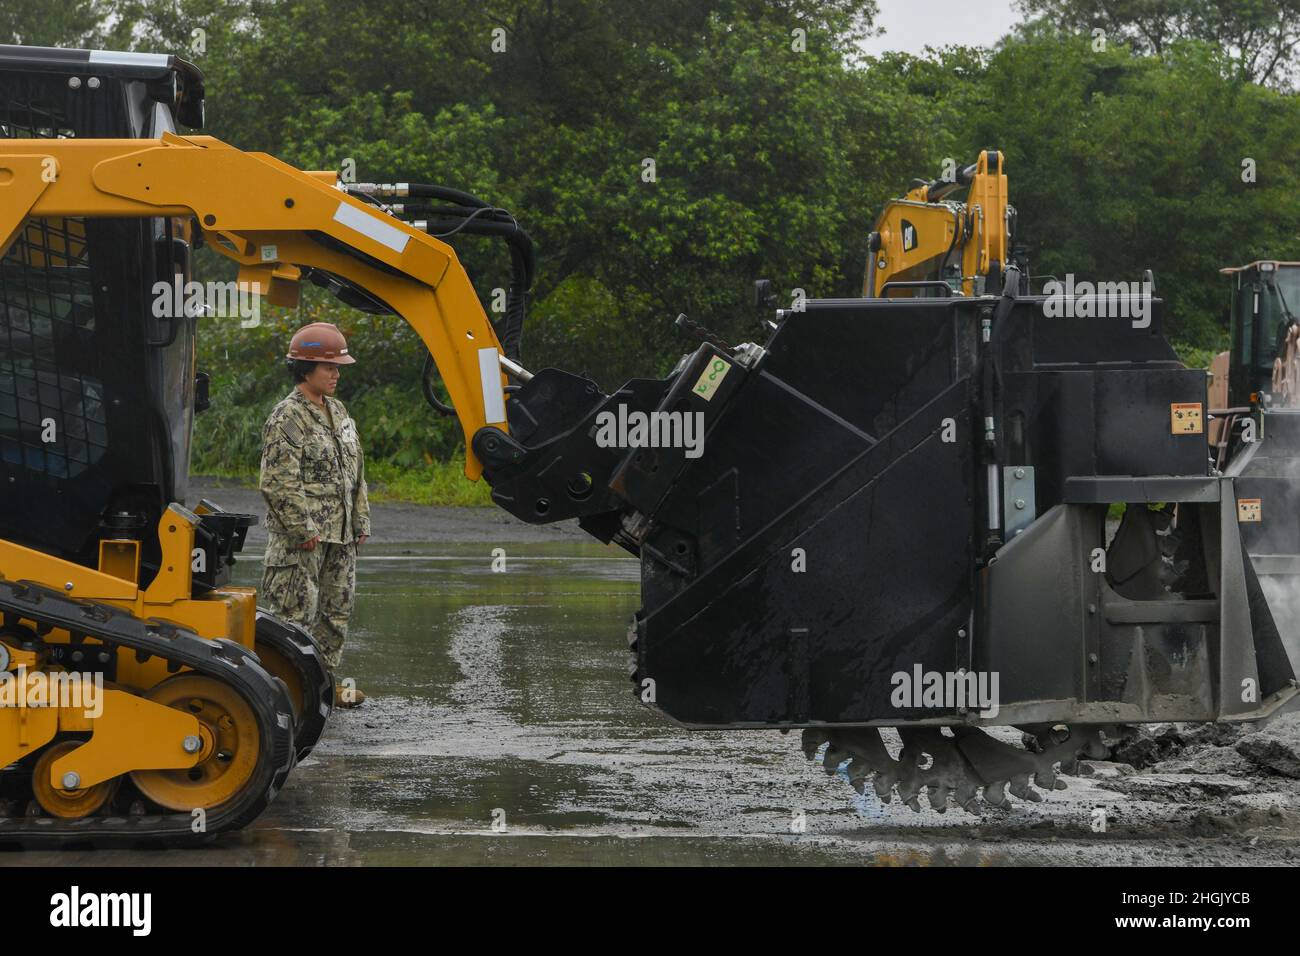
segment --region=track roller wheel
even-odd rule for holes
[[[260,733],[253,710],[235,689],[213,678],[196,674],[184,674],[160,682],[145,695],[149,700],[193,714],[200,723],[201,750],[199,762],[191,769],[139,770],[131,772],[131,779],[146,798],[167,809],[181,812],[218,807],[236,796],[254,777],[260,755]]]
[[[68,819],[90,816],[104,806],[117,790],[121,777],[106,781],[84,789],[68,790],[54,787],[50,781],[50,768],[59,759],[82,745],[82,741],[68,740],[53,744],[45,749],[38,758],[34,767],[32,783],[33,794],[40,807],[51,816]]]

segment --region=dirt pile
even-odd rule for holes
[[[1112,749],[1110,761],[1139,771],[1166,773],[1228,774],[1234,776],[1281,776],[1300,780],[1300,714],[1285,714],[1266,723],[1154,724],[1129,728],[1124,737]]]

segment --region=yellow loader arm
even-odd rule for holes
[[[264,153],[243,152],[212,137],[165,134],[159,139],[12,139],[0,141],[0,256],[9,249],[29,217],[195,217],[209,246],[240,265],[240,279],[279,305],[295,305],[304,266],[347,281],[384,303],[416,330],[436,362],[466,436],[466,476],[476,480],[484,470],[471,445],[474,434],[489,424],[507,434],[502,347],[465,271],[450,246],[339,189],[335,172],[302,172]]]
[[[998,151],[981,151],[976,163],[931,182],[915,182],[904,198],[888,201],[868,240],[868,259],[862,295],[879,298],[887,291],[905,296],[925,291],[923,286],[898,286],[885,290],[886,283],[942,282],[966,296],[999,289],[1006,265],[1014,212],[1008,201],[1004,156]],[[946,201],[947,195],[968,186],[967,202]]]

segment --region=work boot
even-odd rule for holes
[[[338,708],[351,708],[359,706],[367,699],[365,694],[358,688],[345,689],[342,684],[336,683],[335,688],[335,699],[334,706]]]

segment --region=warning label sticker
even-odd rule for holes
[[[1201,403],[1176,403],[1170,405],[1171,413],[1171,434],[1203,434],[1203,411]]]
[[[715,356],[701,374],[692,391],[705,400],[709,402],[731,367],[729,362]]]

